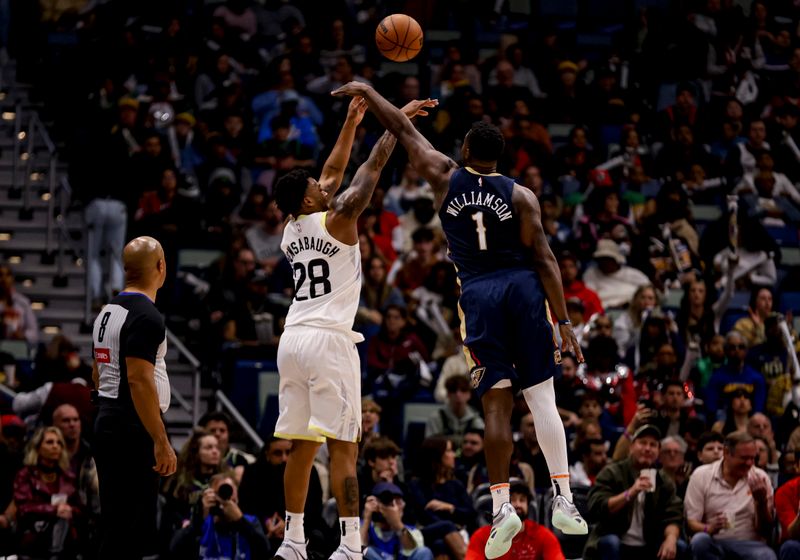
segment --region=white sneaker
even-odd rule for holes
[[[569,535],[584,535],[588,533],[588,527],[586,522],[582,517],[576,507],[562,495],[559,495],[554,498],[552,506],[552,525],[563,533]]]
[[[513,506],[509,503],[504,503],[498,512],[493,518],[492,527],[489,537],[485,546],[485,556],[490,560],[500,557],[507,553],[511,546],[512,540],[521,529],[522,523]]]
[[[363,556],[361,551],[355,551],[343,544],[339,544],[341,545],[333,552],[329,558],[329,560],[362,560]]]
[[[307,560],[306,545],[305,541],[303,543],[285,538],[274,555],[274,560]]]

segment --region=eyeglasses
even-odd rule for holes
[[[685,453],[684,452],[680,450],[670,449],[663,449],[660,451],[664,454],[669,455],[682,455]]]

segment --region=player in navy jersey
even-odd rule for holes
[[[505,147],[502,135],[496,127],[482,122],[475,123],[464,139],[462,150],[464,168],[435,149],[401,112],[367,84],[350,82],[332,94],[363,97],[382,125],[395,135],[408,152],[410,162],[430,184],[435,194],[435,201],[461,285],[462,335],[469,363],[472,384],[482,401],[486,423],[486,454],[493,499],[493,527],[484,551],[490,560],[506,553],[522,524],[509,502],[509,467],[513,446],[510,426],[514,391],[520,388],[533,414],[538,440],[548,463],[555,495],[553,503],[553,525],[567,534],[587,534],[587,525],[573,504],[569,480],[565,432],[556,406],[553,379],[560,366],[560,351],[571,348],[582,362],[582,354],[568,318],[558,265],[544,235],[538,201],[533,193],[496,172],[496,164]],[[558,319],[563,348],[556,346],[546,301]]]

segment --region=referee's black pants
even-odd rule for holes
[[[159,476],[154,470],[154,446],[151,438],[137,418],[133,422],[130,416],[112,407],[104,407],[101,403],[95,424],[94,454],[98,472],[101,510],[101,536],[99,560],[139,560],[143,557],[155,554],[157,546],[157,508]]]

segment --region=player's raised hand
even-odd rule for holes
[[[583,363],[584,359],[580,345],[574,332],[571,324],[561,324],[559,326],[562,342],[561,351],[572,351],[579,363]]]
[[[410,119],[414,118],[416,116],[428,116],[428,112],[424,109],[438,106],[438,99],[432,99],[428,98],[423,100],[412,100],[401,109],[406,116]]]
[[[351,101],[348,107],[347,120],[354,122],[356,126],[361,122],[368,108],[366,100],[362,97],[354,97]]]
[[[358,96],[363,97],[370,88],[370,86],[361,82],[352,81],[331,92],[331,95],[336,96],[348,95],[351,96]]]

